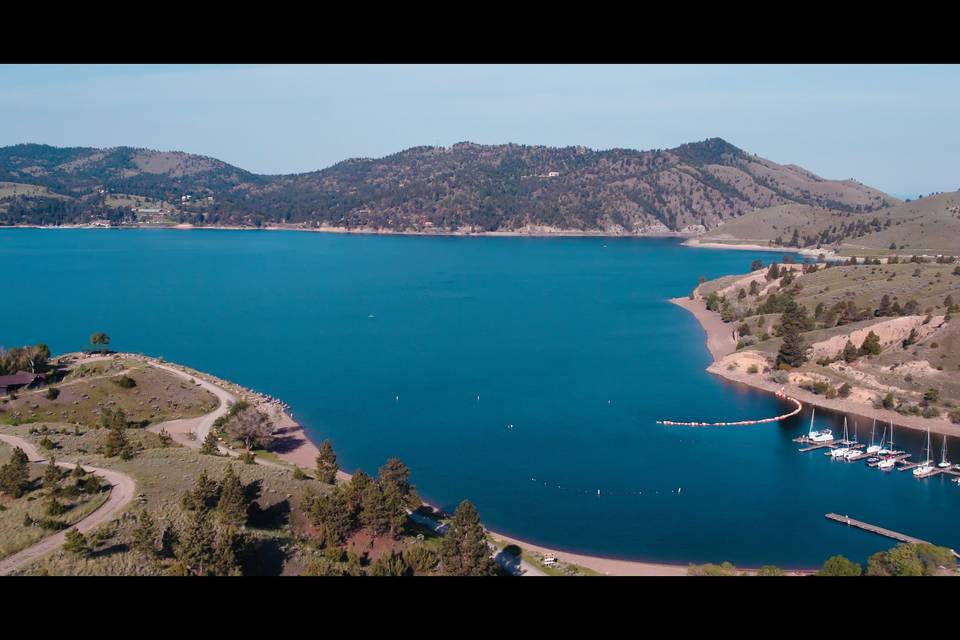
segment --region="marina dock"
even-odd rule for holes
[[[899,542],[921,544],[935,544],[905,534],[853,519],[848,516],[843,516],[832,513],[826,513],[825,517],[836,522],[861,529],[869,532],[899,541]],[[960,554],[951,548],[951,552],[960,559]]]

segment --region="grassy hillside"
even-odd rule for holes
[[[708,242],[763,244],[772,244],[783,246],[788,245],[796,232],[801,238],[818,236],[835,225],[838,219],[849,218],[855,215],[848,212],[839,212],[803,204],[786,204],[762,209],[724,223],[701,236],[701,240]]]
[[[927,197],[878,212],[885,223],[883,229],[858,237],[847,240],[844,244],[845,248],[855,251],[862,248],[895,251],[899,253],[940,254],[960,255],[960,192],[952,192]],[[886,226],[887,218],[892,222]]]
[[[727,370],[746,370],[749,365],[754,376],[775,376],[776,383],[793,383],[820,394],[837,394],[845,384],[853,400],[877,408],[893,409],[907,416],[960,420],[960,325],[954,316],[960,312],[960,267],[959,263],[911,262],[894,264],[808,265],[805,273],[765,280],[759,289],[746,286],[754,276],[727,276],[704,284],[699,289],[704,298],[714,293],[709,305],[721,314],[739,334],[738,350],[718,365]],[[773,372],[780,347],[780,313],[790,299],[805,309],[808,323],[802,336],[810,354],[807,363],[789,372]],[[879,353],[861,352],[866,337],[872,330],[879,337]],[[752,352],[765,356],[765,364],[757,369],[748,355]],[[843,353],[848,342],[855,353]]]
[[[960,255],[960,193],[952,192],[927,197],[868,212],[840,211],[795,204],[782,205],[761,209],[724,223],[700,237],[705,242],[768,244],[783,247],[836,249],[843,255]]]

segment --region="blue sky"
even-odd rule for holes
[[[284,173],[317,170],[349,157],[380,157],[416,145],[448,145],[461,141],[661,149],[716,136],[778,162],[798,164],[828,178],[854,178],[897,195],[960,190],[960,66],[709,66],[503,66],[376,66],[60,65],[32,66],[0,65],[0,146],[24,142],[101,147],[125,145],[200,153],[261,173]]]

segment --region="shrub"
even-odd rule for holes
[[[112,381],[120,387],[127,389],[132,388],[137,386],[135,380],[127,375],[124,375],[113,379]]]
[[[87,543],[86,537],[75,528],[67,532],[63,545],[64,550],[68,552],[82,557],[88,555],[90,550]]]
[[[416,574],[424,574],[433,571],[439,563],[439,555],[435,549],[423,543],[419,543],[413,545],[404,552],[404,558],[409,566],[413,569]]]
[[[830,386],[828,388],[825,393],[825,397],[829,399],[833,399],[837,397],[838,393],[836,389],[834,387]]]
[[[55,387],[49,387],[45,394],[46,398],[52,401],[57,399],[60,394],[60,390]]]
[[[838,395],[843,398],[849,397],[852,391],[852,387],[848,383],[844,383],[838,390]]]
[[[932,418],[939,417],[940,413],[940,410],[932,406],[927,406],[929,407],[924,408],[922,414],[923,418]]]
[[[694,565],[690,565],[688,569],[688,575],[693,576],[734,576],[738,575],[736,567],[729,562],[724,562],[719,565],[714,564]]]
[[[750,374],[755,374],[759,372],[759,367],[755,364],[751,364],[747,369],[747,373]]]
[[[771,379],[775,382],[779,384],[785,384],[789,382],[789,374],[785,371],[781,370],[777,370],[772,373]]]
[[[841,555],[837,555],[830,558],[826,561],[817,575],[824,576],[859,576],[862,572],[862,566],[853,562]]]

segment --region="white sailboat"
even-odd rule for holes
[[[845,457],[850,450],[850,448],[846,446],[843,446],[832,449],[829,454],[832,458],[840,458]],[[842,443],[848,443],[848,435],[847,420],[845,416],[844,421],[844,433]]]
[[[812,409],[811,418],[808,434],[808,440],[819,443],[831,442],[834,438],[830,429],[814,430],[814,424],[815,408]]]
[[[866,449],[866,454],[874,454],[880,452],[882,448],[885,437],[885,430],[884,432],[884,436],[882,437],[880,445],[875,444],[875,429],[876,421],[874,418],[871,436],[871,444]]]
[[[911,471],[915,477],[922,477],[934,471],[933,461],[930,458],[930,433],[928,428],[927,433],[927,439],[924,451],[921,455],[924,457],[923,461]]]
[[[894,428],[891,420],[890,425],[890,438],[885,448],[881,448],[877,453],[882,454],[895,454],[894,446],[893,448],[894,442],[893,440]]]
[[[851,446],[848,451],[844,455],[844,459],[848,461],[859,459],[863,454],[857,446]],[[858,429],[856,421],[855,424],[855,433],[852,445],[858,445]]]
[[[886,448],[883,448],[877,453],[882,454],[887,454],[888,456],[879,462],[877,466],[880,470],[888,471],[894,468],[896,461],[894,457],[894,428],[891,420],[890,425],[890,438]]]
[[[944,435],[943,440],[941,452],[941,462],[937,466],[945,469],[950,468],[951,464],[947,459],[947,450],[946,435]]]

